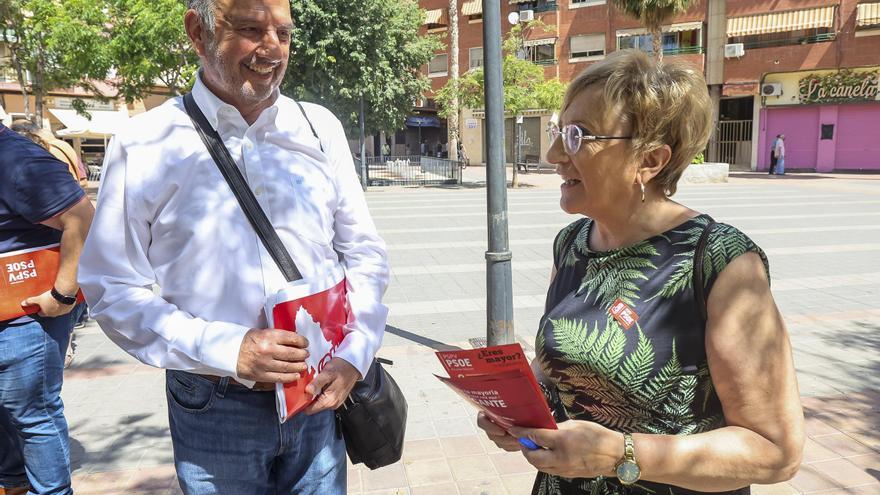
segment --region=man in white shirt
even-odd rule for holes
[[[305,279],[316,278],[335,270],[344,269],[353,318],[334,357],[307,390],[319,396],[313,405],[279,426],[275,407],[274,384],[295,381],[304,370],[306,339],[291,332],[267,328],[263,302],[287,283],[263,246],[195,130],[179,97],[131,120],[113,139],[107,154],[95,221],[81,260],[80,281],[95,318],[112,341],[146,364],[165,368],[171,434],[178,477],[184,494],[345,493],[345,448],[335,426],[333,410],[342,403],[357,380],[364,376],[383,337],[387,308],[380,302],[388,281],[387,253],[370,217],[340,122],[322,106],[303,104],[319,140],[295,102],[277,91],[287,66],[292,25],[288,0],[190,0],[184,26],[202,62],[193,93],[196,103],[219,134]]]

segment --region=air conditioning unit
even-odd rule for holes
[[[725,58],[743,57],[744,53],[744,47],[743,43],[735,43],[731,44],[725,44]]]
[[[764,83],[761,87],[761,96],[781,96],[783,92],[781,83]]]
[[[528,22],[534,20],[534,11],[532,10],[523,10],[519,12],[519,21],[522,22]]]

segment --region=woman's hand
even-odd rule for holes
[[[588,421],[570,420],[558,425],[559,430],[519,428],[515,427],[510,430],[508,436],[516,442],[516,438],[528,438],[543,448],[534,451],[521,448],[526,459],[540,471],[566,478],[590,478],[598,476],[616,477],[615,470],[616,465],[623,456],[624,444],[623,434],[608,429],[598,424]]]
[[[478,427],[484,430],[489,438],[500,448],[509,452],[521,451],[523,448],[516,438],[510,435],[502,428],[490,420],[488,416],[481,411],[478,415],[477,423]]]

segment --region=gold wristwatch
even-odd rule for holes
[[[640,478],[641,474],[640,467],[636,460],[632,435],[628,433],[624,433],[624,456],[617,464],[615,469],[618,480],[624,485],[631,485],[637,482]]]

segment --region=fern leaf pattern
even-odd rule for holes
[[[577,232],[569,225],[567,235],[574,235],[571,263],[562,263],[548,293],[548,310],[542,319],[536,342],[536,358],[545,375],[556,385],[561,405],[571,419],[593,421],[616,431],[677,435],[694,434],[718,428],[725,424],[722,407],[714,387],[705,352],[704,323],[693,318],[693,291],[694,249],[710,218],[702,214],[670,230],[630,246],[606,252],[592,252],[588,246],[591,219],[581,223]],[[570,479],[539,473],[532,492],[541,495],[695,495],[693,490],[645,481],[624,488],[616,478]],[[709,238],[702,268],[708,294],[719,273],[736,257],[753,250],[767,260],[762,251],[743,233],[725,224],[716,224]],[[633,317],[622,319],[610,309],[619,310],[618,300],[624,303]],[[723,493],[745,495],[748,491],[736,490]]]

